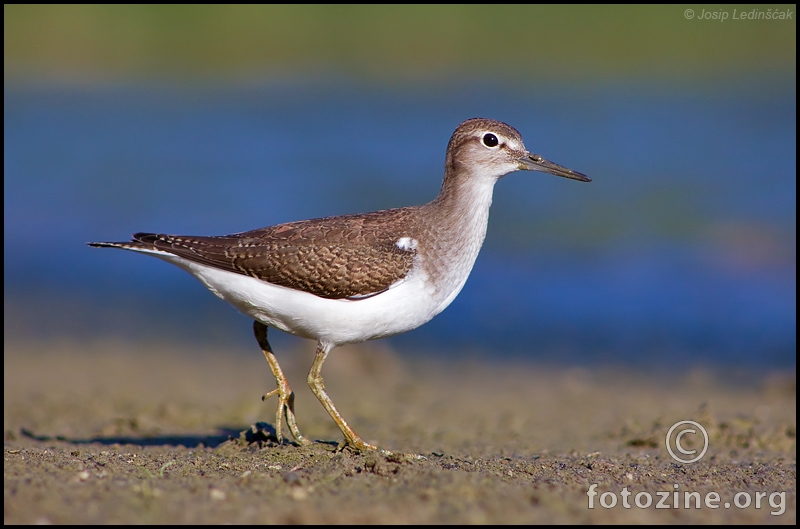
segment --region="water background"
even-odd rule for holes
[[[314,60],[290,47],[251,59],[263,66],[232,76],[208,50],[164,42],[149,51],[155,70],[127,63],[126,31],[103,33],[103,46],[60,48],[62,34],[47,28],[92,32],[49,8],[7,8],[4,107],[4,326],[6,340],[67,337],[83,340],[114,336],[130,339],[229,344],[254,349],[248,321],[181,270],[140,254],[87,248],[86,241],[125,240],[137,230],[182,234],[226,234],[293,220],[419,204],[433,199],[440,187],[447,139],[460,121],[477,116],[503,120],[520,130],[529,150],[592,177],[589,184],[529,172],[509,174],[496,185],[487,240],[466,286],[450,307],[427,325],[387,342],[408,354],[488,355],[572,364],[721,365],[748,369],[794,367],[796,351],[796,84],[794,59],[784,65],[775,30],[756,24],[693,26],[666,7],[658,8],[682,34],[614,33],[608,24],[588,24],[570,49],[549,36],[534,49],[516,40],[504,62],[492,60],[502,20],[486,20],[488,34],[473,57],[468,27],[446,33],[470,53],[459,53],[430,38],[444,26],[423,27],[416,47],[389,49],[381,32],[372,56],[359,40],[331,34],[322,45],[294,25]],[[119,18],[113,8],[63,7],[173,35],[187,12],[128,7],[153,19]],[[173,75],[166,66],[173,53],[190,58],[190,74]],[[546,12],[564,25],[582,10]],[[626,12],[626,22],[648,19],[643,8]],[[236,36],[234,30],[213,40],[215,48]],[[667,47],[654,45],[649,37],[672,39]],[[275,335],[276,349],[295,339]],[[459,66],[437,71],[439,59]],[[370,26],[353,18],[353,32]],[[593,14],[615,20],[616,12],[602,11]],[[462,19],[484,24],[477,12]],[[328,17],[321,15],[312,22],[324,28]],[[413,16],[397,23],[416,27]],[[196,27],[184,36],[206,35]],[[164,29],[152,29],[166,15]],[[261,39],[275,34],[253,30]]]

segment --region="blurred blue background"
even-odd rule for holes
[[[4,327],[6,344],[28,339],[122,337],[132,339],[230,343],[255,348],[248,321],[181,270],[145,256],[85,247],[87,241],[125,240],[135,231],[187,234],[224,234],[300,219],[418,204],[431,200],[439,190],[448,136],[463,119],[481,116],[506,121],[521,132],[529,150],[593,177],[588,185],[537,173],[513,173],[496,185],[487,240],[465,289],[445,312],[420,329],[388,340],[403,352],[490,355],[570,364],[721,365],[750,369],[794,367],[796,351],[796,84],[794,21],[744,21],[735,26],[687,19],[683,8],[503,8],[491,17],[474,8],[135,8],[6,6],[4,107]]]

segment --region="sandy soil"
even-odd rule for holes
[[[422,462],[335,449],[342,435],[304,384],[313,353],[308,342],[294,351],[276,351],[296,392],[298,424],[305,435],[321,441],[303,448],[269,439],[277,401],[262,403],[259,396],[275,386],[255,342],[251,351],[190,350],[184,345],[113,342],[81,344],[60,341],[51,343],[4,343],[4,523],[593,523],[620,522],[643,523],[796,523],[796,381],[794,372],[748,377],[696,370],[678,375],[605,369],[562,369],[484,359],[449,362],[405,357],[378,344],[336,349],[323,368],[328,392],[352,427],[367,441],[389,449],[426,455]],[[682,464],[672,460],[663,443],[670,425],[689,418],[703,424],[710,436],[708,452],[698,463]],[[719,493],[718,507],[684,508],[684,493]],[[602,508],[601,494],[614,493],[616,508]],[[650,492],[654,504],[644,509],[634,506],[637,493],[643,504]],[[699,446],[696,437],[686,435],[683,447]],[[588,492],[594,483],[597,494],[590,510]],[[670,508],[655,509],[659,500]]]

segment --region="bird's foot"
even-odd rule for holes
[[[335,451],[338,452],[347,449],[353,450],[357,453],[363,453],[373,451],[381,454],[389,460],[398,462],[405,461],[416,461],[427,460],[427,458],[419,454],[409,454],[398,452],[390,451],[365,442],[359,436],[354,439],[350,440],[345,439],[340,442]]]
[[[297,443],[301,445],[307,445],[311,443],[306,437],[301,434],[297,425],[294,412],[294,395],[285,379],[278,381],[278,387],[262,396],[262,402],[273,396],[278,396],[279,401],[276,416],[275,429],[277,441],[281,444],[283,440],[282,429],[283,423],[285,419],[291,433]]]

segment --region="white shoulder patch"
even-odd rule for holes
[[[403,237],[397,240],[396,245],[399,249],[407,251],[412,250],[416,250],[419,242],[415,239],[408,237]]]

